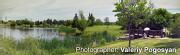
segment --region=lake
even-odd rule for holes
[[[45,39],[50,40],[56,37],[60,39],[61,40],[65,39],[64,38],[64,36],[60,35],[57,29],[53,28],[16,28],[4,27],[0,27],[0,32],[1,30],[0,35],[3,35],[3,37],[11,37],[17,40],[23,39],[27,37],[33,37],[41,39]]]

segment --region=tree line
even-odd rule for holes
[[[90,14],[89,12],[89,16],[86,18],[83,13],[83,11],[79,11],[79,17],[77,13],[75,15],[72,21],[72,25],[71,26],[72,28],[76,28],[80,30],[80,31],[84,31],[88,25],[90,27],[96,25],[101,25],[106,24],[104,25],[109,25],[111,23],[112,24],[114,23],[109,22],[109,18],[105,18],[105,21],[104,19],[105,22],[102,22],[101,19],[96,19],[91,12]]]
[[[0,24],[8,25],[12,27],[20,26],[31,27],[55,27],[61,25],[66,26],[70,26],[70,27],[79,29],[80,31],[84,31],[86,27],[90,26],[99,25],[106,25],[115,24],[115,22],[109,22],[109,18],[107,16],[104,20],[104,22],[100,19],[95,18],[93,14],[94,13],[89,13],[88,17],[85,17],[83,11],[79,11],[79,13],[75,13],[74,18],[71,20],[63,20],[51,19],[49,18],[45,20],[39,21],[41,20],[33,21],[29,20],[28,18],[20,20],[10,20],[6,21],[0,20]]]

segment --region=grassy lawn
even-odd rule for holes
[[[88,27],[87,27],[85,31],[86,35],[90,35],[96,32],[100,32],[107,31],[110,35],[118,37],[123,35],[122,34],[123,30],[120,30],[120,26],[116,25],[109,25],[108,27],[105,25],[98,25],[100,26],[96,25],[98,26]]]
[[[175,47],[177,49],[176,53],[166,53],[168,54],[162,53],[158,53],[156,54],[163,55],[180,55],[180,46],[179,42],[180,44],[180,39],[135,39],[137,40],[133,40],[132,43],[132,47],[133,47],[137,48],[135,47],[142,48],[146,47],[153,48],[171,48]],[[128,41],[116,41],[111,43],[110,43],[103,46],[97,47],[98,48],[116,48],[127,47],[128,45]],[[66,54],[69,55],[93,55],[95,54],[89,53],[83,53],[75,52],[77,53]],[[153,55],[153,53],[148,53],[142,52],[144,53],[140,53],[140,55]],[[139,53],[134,53],[131,55],[139,55]],[[115,53],[115,55],[120,55],[116,53]],[[106,54],[109,55],[113,55],[111,54]],[[100,55],[102,54],[97,54]],[[121,52],[120,54],[122,54]]]
[[[11,39],[2,38],[2,36],[0,36],[0,55],[58,55],[66,53],[64,54],[67,55],[96,55],[93,53],[85,53],[75,52],[75,48],[74,47],[70,48],[68,48],[74,45],[76,48],[75,43],[73,44],[74,41],[65,41],[64,43],[56,40],[55,38],[52,42],[44,42],[44,41],[31,38],[28,38],[22,41],[22,43],[16,44],[15,44],[16,42]],[[156,53],[159,55],[180,55],[180,38],[173,39],[171,38],[166,38],[162,39],[158,38],[154,38],[150,39],[150,38],[148,39],[138,39],[132,40],[131,46],[135,48],[142,48],[146,47],[153,48],[177,48],[177,49],[176,53],[166,53],[168,54],[162,53]],[[87,29],[85,31],[86,34],[89,35],[90,35],[96,32],[101,32],[106,31],[111,35],[116,36],[118,37],[123,35],[123,33],[121,33],[125,30],[120,30],[120,26],[114,25],[110,25],[107,29],[107,26],[106,25],[103,25],[99,26],[87,27]],[[102,45],[95,47],[96,48],[118,48],[127,47],[128,45],[128,40],[117,40],[115,41],[106,43]],[[95,54],[97,55],[127,55],[127,53],[115,52],[117,53],[106,53],[104,54],[100,53]],[[144,52],[140,53],[131,53],[131,55],[155,55],[152,53],[147,53]],[[84,40],[84,43],[86,43],[87,40]]]

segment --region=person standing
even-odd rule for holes
[[[145,27],[144,30],[145,33],[143,34],[145,34],[144,37],[144,38],[149,37],[149,33],[150,29],[149,27]],[[145,35],[146,35],[146,36],[145,37]]]
[[[162,30],[162,34],[161,38],[166,36],[166,32],[168,31],[165,30],[168,30],[164,27]]]

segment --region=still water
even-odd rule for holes
[[[61,36],[58,31],[57,29],[53,28],[9,28],[5,27],[7,28],[3,27],[0,27],[0,35],[3,35],[3,37],[11,37],[17,40],[23,39],[27,37],[33,37],[43,39],[51,40],[51,39],[56,37],[60,39],[61,40],[65,39],[64,38],[64,36]]]

